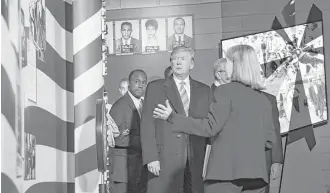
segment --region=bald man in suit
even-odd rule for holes
[[[111,174],[111,177],[114,182],[113,187],[115,193],[145,193],[147,179],[146,176],[147,172],[142,163],[142,157],[140,137],[140,123],[143,100],[142,98],[144,94],[147,81],[147,76],[145,72],[141,70],[135,70],[130,73],[129,77],[128,86],[129,90],[119,99],[114,103],[110,111],[111,116],[115,122],[119,129],[120,135],[115,138],[115,146],[113,150],[113,170]]]

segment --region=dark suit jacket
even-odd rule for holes
[[[263,92],[268,99],[272,106],[272,111],[274,124],[276,137],[276,142],[273,144],[271,149],[268,149],[268,151],[266,151],[266,158],[269,165],[268,164],[269,169],[273,163],[283,163],[283,155],[282,140],[280,130],[279,116],[279,112],[277,106],[277,102],[276,97],[268,93],[264,92]]]
[[[131,44],[134,45],[134,53],[136,53],[140,52],[141,48],[141,41],[132,37],[131,38]],[[118,38],[120,39],[117,39],[115,43],[116,53],[122,53],[121,48],[123,41],[122,43],[122,38]]]
[[[166,193],[170,192],[173,193],[182,192],[183,182],[183,176],[187,158],[189,161],[189,167],[192,178],[192,185],[198,193],[203,193],[203,183],[202,176],[203,162],[205,154],[206,140],[204,137],[192,136],[181,134],[173,133],[171,129],[177,125],[158,119],[152,117],[154,108],[159,104],[165,104],[167,98],[177,113],[184,115],[185,113],[178,89],[172,75],[166,79],[156,80],[148,84],[146,91],[144,106],[141,124],[141,137],[143,157],[143,163],[147,164],[153,161],[160,161],[161,172],[159,177],[151,176],[148,185],[148,192]],[[206,85],[190,78],[190,89],[191,91],[190,98],[189,117],[202,118],[207,116],[210,99],[209,87]],[[189,154],[186,150],[189,149]]]
[[[275,131],[272,116],[272,108],[267,98],[260,92],[237,82],[233,82],[219,86],[215,91],[215,102],[211,104],[208,117],[204,119],[194,119],[175,113],[172,114],[168,121],[174,123],[173,132],[182,132],[199,136],[209,137],[216,136],[213,142],[205,178],[205,180],[232,180],[245,178],[252,179],[256,178],[263,179],[264,182],[268,182],[268,171],[266,163],[265,146],[271,147],[272,143],[275,142]],[[273,128],[267,130],[264,128]]]
[[[128,183],[132,187],[137,186],[140,182],[141,177],[143,169],[141,150],[140,135],[140,118],[137,110],[130,96],[127,92],[124,96],[117,100],[113,105],[110,111],[110,114],[117,125],[121,134],[115,140],[116,147],[114,148],[113,167],[112,177],[113,181],[120,182]],[[130,129],[129,135],[123,135],[123,130]],[[123,148],[119,149],[118,147]]]
[[[211,85],[211,92],[214,93],[214,92],[217,87],[214,83]]]
[[[174,34],[168,38],[167,41],[167,47],[168,51],[174,50],[173,49],[173,42],[176,42],[177,41]],[[184,41],[185,45],[184,46],[192,48],[194,48],[194,43],[192,38],[186,35],[184,35]]]

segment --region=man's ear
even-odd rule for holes
[[[194,60],[192,59],[190,66],[190,70],[192,70],[194,66]]]
[[[219,81],[221,78],[221,74],[218,70],[215,74],[216,77]]]

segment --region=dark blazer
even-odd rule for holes
[[[217,87],[214,83],[211,85],[211,92],[214,93],[214,92]]]
[[[273,144],[271,149],[266,149],[269,151],[266,151],[267,161],[269,160],[268,164],[270,164],[269,167],[270,168],[272,163],[283,163],[283,151],[282,142],[279,119],[279,112],[277,106],[277,102],[276,97],[268,93],[264,92],[263,92],[271,104],[272,106],[272,112],[275,130],[276,140],[277,141]]]
[[[182,132],[199,136],[210,137],[215,136],[212,147],[206,173],[205,180],[232,180],[245,178],[250,179],[263,179],[263,181],[268,183],[268,171],[266,163],[265,146],[271,147],[272,143],[275,142],[275,131],[272,116],[272,108],[267,98],[260,92],[237,82],[232,82],[221,86],[216,89],[214,94],[215,100],[210,107],[208,118],[202,119],[193,119],[189,117],[185,117],[176,113],[172,113],[168,121],[174,124],[173,131],[178,133]],[[264,128],[273,128],[267,130]]]
[[[167,50],[169,51],[173,50],[173,42],[176,42],[177,41],[174,34],[173,35],[167,38]],[[184,34],[184,41],[185,45],[183,45],[190,48],[194,48],[194,43],[192,38]]]
[[[177,113],[183,115],[185,114],[183,106],[178,90],[172,75],[166,79],[156,80],[148,84],[146,91],[144,106],[141,124],[141,136],[143,159],[143,163],[147,164],[153,161],[160,161],[160,165],[161,169],[159,177],[155,177],[149,172],[148,193],[182,193],[184,174],[187,158],[189,161],[189,168],[192,179],[192,188],[194,193],[203,193],[203,183],[202,174],[206,143],[206,138],[197,136],[189,136],[185,134],[172,133],[172,128],[177,126],[162,120],[153,118],[153,109],[159,104],[165,104],[167,98]],[[210,102],[210,88],[206,85],[190,78],[190,98],[189,117],[200,118],[207,117],[208,109]]]
[[[141,48],[141,41],[132,37],[131,38],[131,45],[134,45],[134,53],[136,53],[140,52]],[[115,44],[116,52],[117,53],[122,53],[121,48],[121,46],[123,42],[122,43],[122,38],[120,38],[115,41],[116,45]]]
[[[141,185],[146,184],[146,180],[147,179],[143,179],[143,172],[146,170],[143,168],[142,159],[140,137],[140,118],[137,110],[128,92],[115,102],[110,110],[110,114],[117,125],[121,134],[115,140],[116,147],[114,148],[113,157],[113,169],[111,177],[113,181],[117,182],[128,183],[128,190],[132,189],[136,189],[140,183]],[[129,135],[124,135],[122,134],[125,129],[130,129]],[[141,181],[145,180],[145,182]]]

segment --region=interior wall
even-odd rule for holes
[[[107,11],[107,19],[112,20],[122,20],[134,18],[139,19],[153,17],[169,17],[179,15],[187,15],[192,14],[194,27],[193,32],[196,53],[195,54],[195,66],[192,72],[192,78],[210,85],[212,81],[212,72],[211,67],[213,63],[218,57],[218,44],[222,36],[221,17],[221,3],[217,2],[209,3],[186,4],[188,2],[182,2],[180,1],[178,5],[168,5],[146,8],[127,8],[130,7],[142,6],[146,6],[147,4],[143,2],[127,1],[122,1],[122,9],[110,10]],[[147,55],[145,54],[140,54],[125,56],[117,56],[111,55],[108,59],[107,68],[108,66],[108,74],[105,78],[105,85],[109,95],[109,101],[113,104],[120,96],[118,89],[119,81],[123,78],[127,78],[130,72],[135,69],[141,69],[145,71],[149,78],[155,76],[163,78],[164,71],[169,65],[170,52],[161,52],[154,54]],[[109,9],[111,8],[113,1],[110,0]]]
[[[138,1],[132,0],[111,0],[108,5],[107,18],[112,20],[119,19],[148,17],[187,14],[194,14],[195,20],[196,68],[192,72],[192,76],[197,79],[209,85],[212,81],[211,66],[214,60],[218,57],[217,44],[221,38],[229,38],[263,31],[271,29],[272,22],[275,16],[277,16],[284,28],[286,26],[281,13],[288,0],[225,0],[221,1],[209,0],[143,0]],[[304,192],[323,193],[330,192],[330,129],[329,124],[314,128],[316,139],[316,145],[312,151],[309,151],[304,138],[287,146],[286,159],[284,169],[281,193],[299,193]],[[119,96],[118,88],[119,80],[127,75],[132,70],[136,68],[140,68],[146,71],[149,77],[154,76],[163,76],[163,71],[169,64],[169,53],[160,53],[152,55],[110,56],[108,64],[108,74],[105,84],[110,96],[110,102],[114,102]],[[330,62],[330,56],[328,50],[330,46],[330,18],[330,2],[327,0],[300,0],[296,2],[296,23],[302,23],[306,22],[310,7],[314,3],[322,10],[324,21],[324,44],[326,56],[325,57],[326,67]],[[327,84],[329,89],[330,81],[330,68],[326,68]],[[330,99],[330,91],[327,90],[328,102]]]
[[[316,137],[316,145],[312,151],[309,151],[306,142],[304,138],[298,141],[288,145],[286,155],[282,182],[281,193],[297,193],[304,192],[323,193],[330,192],[330,129],[329,124],[318,127],[313,129]],[[286,26],[281,13],[284,7],[289,1],[287,0],[279,0],[275,1],[269,0],[248,0],[244,1],[228,1],[222,3],[223,29],[223,38],[229,38],[262,31],[270,30],[274,17],[277,16],[284,28]],[[330,2],[327,0],[301,0],[296,2],[296,23],[298,24],[306,22],[311,7],[313,3],[323,12],[324,26],[324,38],[325,60],[327,81],[328,89],[330,84],[330,68],[328,68],[330,61],[329,51],[330,43],[329,32],[330,34]],[[329,96],[330,92],[327,90],[328,101],[330,100]]]
[[[73,93],[73,66],[72,43],[72,2],[68,0],[45,0],[46,40],[46,46],[44,62],[36,58],[36,77],[37,81],[36,90],[36,102],[27,99],[28,90],[25,90],[26,94],[25,101],[25,132],[34,135],[36,139],[36,179],[24,181],[24,193],[70,193],[74,192],[74,168],[74,132]],[[23,83],[27,84],[29,81],[29,76],[26,70],[28,68],[22,68]],[[29,1],[24,2],[29,4]]]

